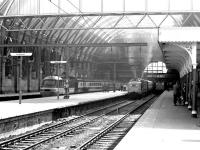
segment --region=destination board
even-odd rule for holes
[[[11,56],[32,56],[32,53],[10,53]]]

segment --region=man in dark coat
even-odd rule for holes
[[[179,85],[177,81],[173,86],[173,93],[174,91],[173,95],[174,99],[173,100],[175,107],[177,103],[177,101],[180,95],[179,90]]]

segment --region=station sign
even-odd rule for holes
[[[50,61],[50,63],[55,64],[63,63],[67,63],[67,61]]]
[[[32,53],[10,53],[11,56],[32,56]]]

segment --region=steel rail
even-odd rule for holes
[[[74,127],[69,128],[71,129],[66,130],[63,132],[62,132],[50,137],[47,137],[47,139],[45,139],[29,146],[25,148],[21,149],[23,150],[26,150],[36,147],[36,146],[46,142],[47,141],[51,140],[52,139],[56,139],[54,138],[60,137],[64,135],[68,134],[74,131],[83,127],[92,123],[100,118],[101,118],[107,114],[108,114],[118,109],[115,108],[113,109],[108,112],[101,115],[90,120],[86,122],[81,124]],[[122,106],[120,108],[124,107],[130,104],[131,103],[136,103],[134,102],[129,102],[129,103]]]
[[[77,148],[76,150],[84,150],[86,149],[94,143],[99,139],[109,132],[118,125],[130,115],[130,113],[137,110],[143,106],[155,97],[154,95],[153,97],[152,97],[141,104],[135,108],[130,110],[124,115],[121,117],[116,121],[109,126],[107,127],[102,131],[87,141]],[[136,122],[139,118],[138,118],[134,121]]]
[[[17,141],[27,137],[31,137],[30,136],[45,132],[54,128],[60,127],[60,126],[68,124],[84,117],[90,114],[100,111],[104,109],[106,109],[110,107],[112,107],[116,105],[118,105],[126,101],[121,101],[123,102],[119,102],[114,104],[108,105],[104,107],[99,108],[95,110],[92,110],[84,114],[72,119],[65,121],[64,121],[60,123],[55,124],[42,129],[37,130],[33,132],[20,136],[12,139],[7,140],[3,142],[0,142],[0,149],[2,145],[3,145],[3,146],[8,144],[11,143],[17,142]]]
[[[70,120],[59,123],[55,125],[52,125],[43,129],[38,130],[31,133],[26,134],[16,138],[2,142],[0,144],[0,149],[4,150],[4,147],[9,147],[7,146],[12,145],[23,140],[27,140],[27,138],[32,138],[30,137],[38,136],[44,133],[57,128],[65,125],[75,121],[76,120],[83,118],[87,115],[100,111],[107,108],[116,106],[121,104],[125,102],[125,105],[129,105],[130,103],[130,102],[128,103],[124,101],[114,104],[92,111],[80,116]],[[97,119],[105,115],[105,114],[102,115],[97,117],[91,120],[74,127],[71,128],[63,132],[56,134],[56,135],[41,141],[34,144],[24,149],[29,149],[38,145],[42,143],[55,138],[69,133],[86,125],[91,123]],[[115,111],[117,109],[112,109],[112,110],[107,113],[110,113],[111,111]],[[124,107],[123,105],[122,107]]]

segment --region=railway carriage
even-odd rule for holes
[[[83,80],[79,79],[78,82],[78,87],[77,91],[78,93],[85,92],[91,92],[98,91],[102,91],[103,83],[104,85],[103,81],[97,80],[90,80],[86,79],[88,80]]]
[[[78,93],[91,92],[104,91],[108,91],[113,90],[113,83],[112,81],[104,80],[95,80],[83,79],[69,78],[68,85],[69,83],[69,93]],[[64,87],[65,79],[62,78],[57,76],[48,76],[43,79],[42,84],[40,90],[40,94],[43,96],[52,96],[57,94],[58,90],[59,90],[59,94],[64,94],[65,92]],[[115,85],[116,85],[116,89],[118,90],[120,86],[119,87],[120,83],[117,82]],[[58,87],[59,84],[59,88]],[[105,88],[106,86],[106,90]]]

